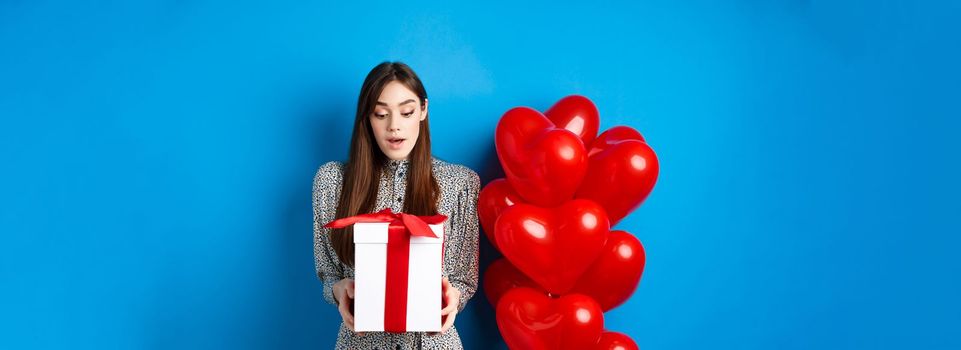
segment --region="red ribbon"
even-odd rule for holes
[[[393,224],[400,224],[407,228],[411,236],[431,237],[438,238],[438,236],[429,228],[428,224],[439,224],[448,218],[445,215],[421,216],[412,215],[404,213],[393,213],[390,207],[375,213],[362,214],[334,220],[324,225],[325,228],[342,228],[357,223],[368,223],[387,222]]]
[[[325,228],[342,228],[357,223],[365,223],[388,222],[387,262],[385,300],[384,328],[386,332],[399,333],[406,332],[406,318],[407,308],[410,238],[412,236],[439,238],[430,228],[428,224],[439,224],[448,218],[444,215],[418,216],[402,213],[394,213],[388,208],[375,213],[364,214],[338,219],[325,224]]]

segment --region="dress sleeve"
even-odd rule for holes
[[[334,162],[328,162],[319,168],[313,182],[313,227],[314,257],[317,276],[322,281],[324,298],[328,303],[336,305],[337,303],[332,293],[332,288],[335,283],[342,279],[344,274],[339,260],[330,243],[330,229],[323,227],[327,220],[331,220],[336,212],[336,200],[332,192],[332,187],[337,185],[336,181],[341,175]]]
[[[452,285],[461,291],[458,312],[462,311],[475,292],[478,284],[479,234],[479,224],[477,214],[477,205],[480,186],[479,176],[475,172],[468,169],[466,178],[458,194],[457,205],[451,219],[452,236],[459,237],[459,241],[451,252],[455,253],[456,259],[450,269],[448,277]]]

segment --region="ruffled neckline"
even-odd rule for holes
[[[398,160],[390,159],[388,158],[385,163],[387,163],[385,165],[390,168],[395,168],[404,166],[404,167],[408,165],[410,161],[407,159]]]

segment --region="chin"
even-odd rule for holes
[[[402,150],[399,150],[395,151],[391,150],[388,152],[384,152],[385,156],[389,159],[398,160],[403,159],[407,156],[409,155],[409,151],[406,152]]]

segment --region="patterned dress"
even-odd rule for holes
[[[458,313],[463,309],[476,290],[478,281],[478,238],[479,228],[476,208],[480,185],[479,176],[467,167],[432,158],[433,171],[441,192],[437,207],[440,214],[448,215],[448,220],[444,222],[445,235],[443,274],[448,277],[452,285],[462,291]],[[336,305],[331,286],[342,279],[355,277],[351,267],[340,262],[330,242],[330,230],[322,227],[325,223],[334,220],[342,183],[344,165],[339,162],[328,162],[319,168],[313,182],[314,254],[317,274],[322,282],[324,295],[327,302]],[[411,332],[396,334],[381,332],[368,332],[361,336],[357,336],[341,322],[335,349],[463,349],[457,330],[454,326],[444,334],[432,335],[422,332]],[[375,211],[387,208],[400,213],[404,200],[408,160],[388,160],[380,179]]]

